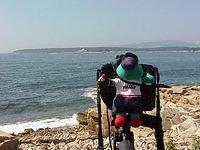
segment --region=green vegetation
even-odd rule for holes
[[[169,136],[166,143],[165,144],[166,150],[177,150],[176,146],[172,137],[170,136]],[[192,146],[192,150],[200,150],[200,137],[198,136],[199,137],[194,137],[193,139]]]
[[[193,150],[200,150],[200,137],[195,137],[193,140],[192,146]]]
[[[173,138],[170,136],[169,135],[167,142],[165,143],[166,147],[166,150],[177,150],[175,146]]]

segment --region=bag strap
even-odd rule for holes
[[[124,82],[129,84],[138,85],[142,85],[142,83],[138,83],[133,81],[128,81],[121,78],[117,75],[117,77],[123,81]]]

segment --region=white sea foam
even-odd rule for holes
[[[85,90],[84,88],[84,94],[83,92],[82,96],[88,97],[95,101],[97,96],[96,88],[86,88]]]
[[[77,115],[75,113],[71,118],[59,119],[55,118],[43,120],[35,121],[31,122],[27,122],[21,123],[11,124],[0,126],[0,130],[8,133],[13,133],[17,134],[23,132],[25,128],[26,129],[31,128],[34,130],[36,130],[40,128],[44,128],[48,127],[52,128],[55,127],[59,127],[69,125],[77,125],[78,123],[77,119],[76,118]]]

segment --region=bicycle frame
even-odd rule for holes
[[[155,85],[156,91],[156,108],[155,106],[156,112],[156,116],[149,115],[142,112],[141,113],[140,115],[141,123],[142,126],[147,127],[154,129],[155,129],[155,137],[157,145],[157,149],[160,150],[164,150],[164,144],[163,137],[164,133],[162,127],[162,119],[160,115],[160,98],[159,89],[160,87],[165,88],[170,88],[169,86],[162,84],[158,84],[159,82],[159,74],[157,68],[156,69],[155,67],[157,75],[156,73],[157,80]],[[123,127],[119,128],[116,128],[113,139],[113,146],[114,150],[118,150],[117,142],[129,141],[129,143],[126,143],[129,145],[130,149],[130,150],[134,150],[134,136],[133,132],[131,132],[129,123],[126,123]],[[99,130],[98,139],[99,145],[97,149],[100,150],[104,149],[103,148],[102,125],[101,127],[101,105],[100,90],[98,85],[97,88],[97,105],[99,116]],[[98,70],[97,73],[97,81],[99,78],[100,70]],[[133,145],[133,149],[132,147]]]
[[[121,142],[126,140],[130,141],[130,144],[129,149],[134,149],[134,135],[132,131],[131,130],[131,126],[129,124],[130,120],[130,116],[128,115],[126,115],[126,119],[127,121],[123,127],[117,128],[116,129],[116,130],[113,137],[113,148],[114,150],[118,150],[119,148],[119,146]]]

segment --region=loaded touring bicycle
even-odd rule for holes
[[[156,78],[155,79],[154,83],[150,85],[142,84],[140,86],[142,97],[142,111],[140,112],[141,126],[148,127],[154,129],[156,133],[154,133],[157,145],[157,150],[164,150],[163,132],[162,127],[162,119],[160,115],[160,105],[159,88],[169,88],[169,86],[163,84],[159,84],[159,80],[160,78],[159,73],[157,68],[151,65],[143,64],[139,64],[143,67],[144,73],[149,73]],[[98,130],[98,150],[104,149],[104,144],[102,132],[101,109],[101,99],[107,107],[107,113],[110,147],[111,150],[134,150],[134,135],[129,124],[128,119],[130,122],[130,116],[128,115],[126,116],[127,122],[121,128],[117,128],[114,124],[112,120],[110,125],[108,114],[108,109],[112,111],[112,105],[116,92],[116,87],[105,83],[98,84],[100,82],[97,82],[97,100],[98,116],[99,129]],[[114,78],[117,76],[115,70],[121,62],[124,55],[116,56],[116,62],[102,65],[100,69],[97,70],[97,81],[98,81],[100,77],[104,74],[109,78]],[[143,112],[152,111],[154,108],[156,111],[156,115],[150,115]],[[115,131],[111,135],[110,126],[115,126]],[[115,117],[115,114],[112,114],[114,121]]]

